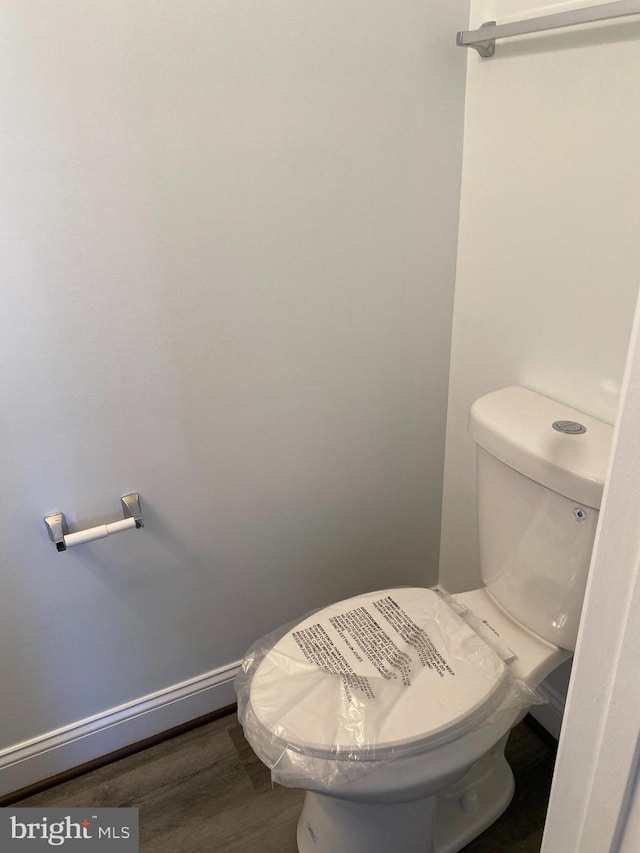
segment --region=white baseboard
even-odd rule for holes
[[[563,696],[546,682],[543,682],[542,687],[548,696],[549,702],[545,704],[532,706],[527,712],[557,740],[559,739],[565,706],[566,697]]]
[[[233,680],[241,665],[238,661],[133,701],[0,751],[0,796],[8,794],[77,766],[236,702]]]

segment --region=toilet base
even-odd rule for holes
[[[389,853],[396,850],[405,853],[434,853],[433,848],[425,846],[425,839],[429,837],[433,823],[434,797],[405,803],[387,804],[373,804],[340,800],[311,792],[307,792],[298,824],[297,835],[298,850],[302,853]]]
[[[460,781],[439,795],[403,803],[379,804],[347,801],[312,792],[307,792],[297,828],[297,841],[299,853],[386,853],[399,849],[404,853],[456,853],[492,824],[509,805],[514,791],[513,774],[504,756],[505,737],[486,755],[474,764]]]
[[[511,803],[515,788],[513,773],[504,755],[508,734],[486,755],[477,762],[459,782],[436,797],[434,837],[433,846],[434,853],[456,853],[493,824]]]

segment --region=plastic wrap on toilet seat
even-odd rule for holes
[[[486,725],[509,725],[522,710],[541,701],[540,695],[515,676],[509,667],[510,652],[482,638],[472,625],[473,617],[454,601],[429,589],[399,588],[359,596],[327,607],[256,642],[246,654],[236,685],[239,718],[247,740],[264,763],[271,768],[273,780],[284,785],[305,787],[310,781],[328,791],[370,772],[373,767],[400,757],[425,754]]]

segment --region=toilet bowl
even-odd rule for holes
[[[251,647],[236,683],[239,719],[255,752],[271,768],[274,781],[307,790],[296,837],[300,853],[455,853],[491,824],[509,804],[514,789],[513,776],[503,754],[508,733],[538,698],[536,688],[547,675],[572,654],[607,462],[611,427],[524,388],[508,388],[479,399],[471,410],[470,431],[478,446],[478,508],[483,587],[451,597],[433,589],[396,587],[367,593],[332,604]],[[556,424],[570,425],[563,433]]]
[[[424,588],[396,588],[364,594],[329,606],[301,621],[256,659],[242,718],[249,723],[254,749],[275,771],[274,778],[307,790],[298,828],[299,851],[374,853],[398,849],[406,853],[425,850],[425,839],[433,837],[433,853],[458,850],[485,828],[507,807],[513,793],[513,777],[503,754],[507,733],[536,697],[531,688],[569,655],[511,620],[482,588],[452,600]],[[327,648],[337,660],[356,642],[361,657],[382,632],[391,637],[402,654],[406,647],[397,629],[382,615],[392,607],[414,626],[414,635],[403,633],[426,663],[408,674],[408,684],[397,685],[381,677],[371,665],[358,668],[351,680],[351,701],[345,704],[339,677],[315,664],[327,664]],[[356,680],[365,677],[381,703],[372,714],[365,697],[359,709]],[[308,651],[312,637],[324,637],[323,647]],[[366,614],[377,617],[378,625],[367,623]]]

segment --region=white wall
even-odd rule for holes
[[[0,208],[2,244],[3,481],[0,514],[3,584],[0,624],[3,694],[0,710],[0,747],[10,746],[205,673],[239,658],[251,640],[306,610],[377,585],[436,582],[466,58],[454,47],[454,31],[467,20],[466,3],[345,1],[109,0],[6,0],[0,37],[2,141]],[[62,510],[75,529],[118,516],[119,496],[133,489],[142,494],[146,528],[57,555],[41,517]]]
[[[441,584],[453,592],[480,585],[476,538],[474,447],[466,432],[468,408],[476,397],[508,384],[522,384],[611,423],[615,416],[638,285],[640,265],[640,161],[638,151],[640,112],[637,107],[637,81],[640,64],[640,22],[629,18],[625,21],[497,42],[495,58],[484,60],[471,51],[468,66],[462,194],[447,432],[440,571]],[[525,0],[473,0],[472,28],[494,18],[498,23],[586,4],[582,2],[544,8]]]

